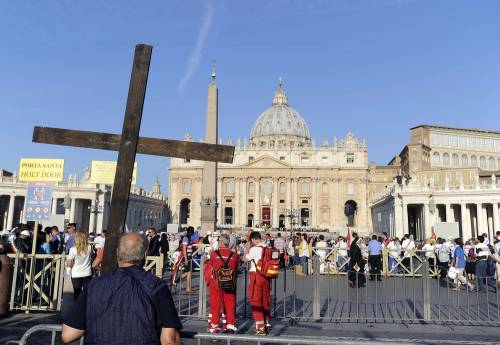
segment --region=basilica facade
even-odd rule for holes
[[[452,224],[456,227],[455,235],[466,239],[475,238],[479,235],[485,233],[492,238],[496,231],[500,231],[500,185],[498,181],[500,174],[500,132],[495,131],[428,125],[421,125],[410,129],[410,141],[399,154],[392,159],[389,165],[400,167],[400,175],[380,193],[371,197],[372,218],[374,231],[386,231],[399,238],[404,234],[409,233],[420,239],[429,238],[442,223]],[[437,236],[442,235],[437,231]]]
[[[218,226],[239,228],[267,226],[277,228],[300,227],[344,231],[348,225],[363,232],[371,229],[371,217],[368,203],[370,191],[370,173],[377,169],[368,166],[368,154],[366,142],[355,137],[352,133],[347,133],[342,139],[324,140],[318,143],[312,138],[306,121],[289,103],[281,82],[274,94],[271,106],[258,116],[250,132],[249,139],[227,140],[227,144],[236,146],[233,164],[219,164],[217,171]],[[201,190],[203,174],[203,162],[173,158],[169,170],[169,205],[173,222],[182,225],[200,226],[201,200]],[[384,175],[372,185],[377,186],[392,181]],[[392,172],[394,168],[390,167],[386,170]],[[194,140],[187,135],[186,140]]]

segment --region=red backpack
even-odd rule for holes
[[[278,277],[279,272],[280,268],[280,253],[278,249],[274,248],[263,247],[262,252],[261,259],[257,262],[256,267],[256,271],[263,276],[267,278],[273,279]]]

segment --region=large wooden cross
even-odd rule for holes
[[[200,160],[231,163],[234,155],[234,146],[199,143],[185,141],[140,137],[139,134],[152,50],[151,45],[137,44],[135,52],[122,132],[121,136],[105,133],[42,127],[34,127],[33,142],[98,149],[113,150],[118,150],[118,159],[112,195],[109,219],[105,245],[103,271],[108,272],[116,268],[116,251],[119,237],[124,231],[133,171],[136,153]]]

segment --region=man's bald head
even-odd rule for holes
[[[120,238],[117,251],[117,257],[119,266],[142,265],[144,261],[147,248],[147,241],[144,236],[141,235],[137,232],[132,232],[122,235]]]

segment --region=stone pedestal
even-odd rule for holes
[[[218,205],[215,199],[202,199],[201,204],[201,213],[200,217],[201,227],[201,235],[204,236],[209,232],[213,233],[216,229],[217,217],[216,218],[217,209]]]

